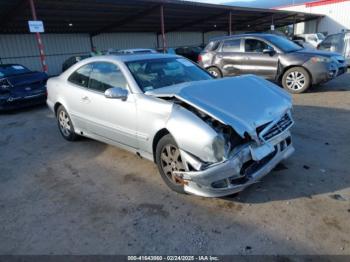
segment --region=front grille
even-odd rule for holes
[[[261,139],[265,141],[269,140],[285,131],[286,130],[293,125],[293,121],[287,112],[283,117],[274,124],[273,125],[268,127],[262,131],[261,131],[259,135]]]

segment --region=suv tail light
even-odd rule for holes
[[[197,60],[197,62],[202,62],[202,58],[201,54],[199,54]]]

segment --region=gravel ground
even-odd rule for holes
[[[260,183],[252,186],[237,196],[212,199],[177,194],[169,190],[163,183],[154,164],[120,149],[87,139],[72,143],[65,141],[59,133],[52,113],[45,107],[41,107],[0,115],[0,254],[227,254],[350,254],[350,73],[315,89],[307,93],[294,96],[294,115],[296,122],[293,132],[296,151],[292,157],[281,164]]]

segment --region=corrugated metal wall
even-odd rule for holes
[[[208,32],[204,34],[204,42],[207,43],[208,43],[211,38],[220,37],[220,36],[224,36],[228,35],[228,32],[226,31],[210,31],[212,32]]]
[[[42,34],[42,38],[45,49],[46,57],[46,61],[49,69],[48,73],[51,75],[60,74],[62,63],[69,57],[76,54],[85,54],[90,52],[90,42],[89,35],[85,34]],[[19,63],[24,65],[33,70],[41,70],[40,58],[36,40],[34,34],[16,34],[14,35],[0,35],[0,57],[1,63]]]
[[[202,43],[202,33],[200,32],[171,32],[166,34],[167,46],[170,47],[175,48],[181,46],[187,45],[192,46],[201,45]],[[161,40],[160,42],[160,46],[162,46]],[[161,39],[161,37],[158,38]]]
[[[120,49],[135,48],[157,48],[157,39],[155,33],[104,33],[93,37],[93,44],[100,50],[107,50],[110,48]]]
[[[55,75],[61,73],[61,67],[63,62],[69,57],[73,55],[80,55],[89,53],[91,49],[91,44],[89,34],[42,34],[42,38],[44,45],[46,56],[46,60],[50,75]],[[41,71],[41,64],[36,39],[34,34],[10,34],[6,35],[0,35],[0,63],[17,63],[22,64],[33,70]],[[92,38],[94,47],[95,46],[100,50],[106,50],[109,48],[121,49],[132,48],[157,48],[157,37],[155,33],[109,33],[98,35]],[[207,43],[210,38],[225,35],[228,33],[220,30],[203,34],[200,32],[175,32],[167,33],[167,47],[176,47],[188,45],[191,46],[202,45],[204,35],[204,42]],[[159,45],[162,46],[161,36],[159,36]]]

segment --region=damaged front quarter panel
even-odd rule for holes
[[[190,111],[175,103],[174,104],[173,109],[167,122],[166,126],[167,130],[171,133],[178,145],[181,150],[188,152],[198,158],[202,161],[211,163],[219,161],[216,157],[214,151],[213,146],[218,139],[218,134],[209,126],[202,120]]]

